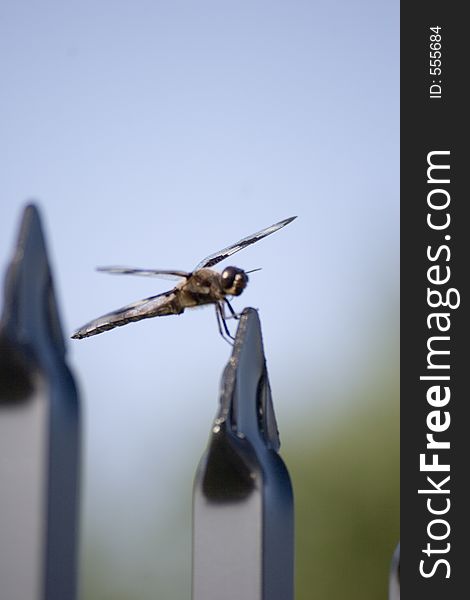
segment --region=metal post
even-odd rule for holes
[[[389,581],[389,600],[400,600],[400,544],[398,544],[393,556],[391,565]]]
[[[294,529],[292,489],[288,472],[278,453],[279,440],[266,367],[259,317],[256,310],[250,308],[243,310],[232,354],[223,374],[221,389],[220,408],[213,425],[207,450],[202,458],[195,478],[193,508],[193,600],[293,600],[293,575]]]
[[[77,548],[79,437],[79,405],[74,381],[65,361],[65,349],[42,228],[38,211],[34,205],[25,208],[16,251],[7,273],[4,305],[0,329],[0,598],[7,600],[74,600],[77,596]]]

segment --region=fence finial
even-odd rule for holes
[[[195,480],[193,518],[193,600],[291,600],[293,596],[293,548],[294,532],[292,488],[287,470],[278,452],[279,440],[267,372],[259,318],[256,310],[249,308],[242,313],[231,357],[222,376],[220,407],[212,427],[208,448],[201,461]]]

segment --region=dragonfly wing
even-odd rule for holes
[[[72,336],[73,339],[81,339],[95,335],[129,323],[152,317],[181,313],[184,309],[181,308],[178,301],[178,296],[174,289],[162,294],[143,299],[111,312],[91,321],[76,331]]]
[[[296,217],[294,216],[279,222],[273,225],[248,236],[229,246],[215,253],[210,255],[204,259],[195,267],[194,271],[207,267],[211,267],[235,253],[250,245],[271,234],[285,226],[294,220]]]
[[[178,280],[182,278],[188,278],[191,274],[185,271],[173,270],[143,269],[133,268],[134,267],[112,266],[107,267],[98,267],[96,271],[114,274],[121,274],[154,277],[165,279]]]

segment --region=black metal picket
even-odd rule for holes
[[[249,308],[242,313],[232,354],[223,374],[220,407],[212,427],[208,448],[201,461],[195,480],[193,512],[193,600],[235,600],[239,598],[254,600],[293,600],[294,530],[292,489],[288,472],[278,453],[279,440],[266,367],[259,317],[256,310]]]
[[[0,597],[6,600],[74,600],[77,595],[77,539],[79,455],[79,404],[74,381],[65,361],[65,347],[60,324],[50,268],[38,210],[32,205],[25,209],[16,251],[7,273],[3,313],[0,326],[0,452],[2,469],[0,487],[0,583]]]
[[[400,600],[400,544],[398,544],[393,556],[391,564],[389,580],[389,600]]]

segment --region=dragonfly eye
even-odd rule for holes
[[[240,295],[245,288],[248,282],[248,277],[245,272],[241,269],[234,267],[228,267],[221,273],[221,284],[224,291],[227,295],[232,295],[236,296]]]

